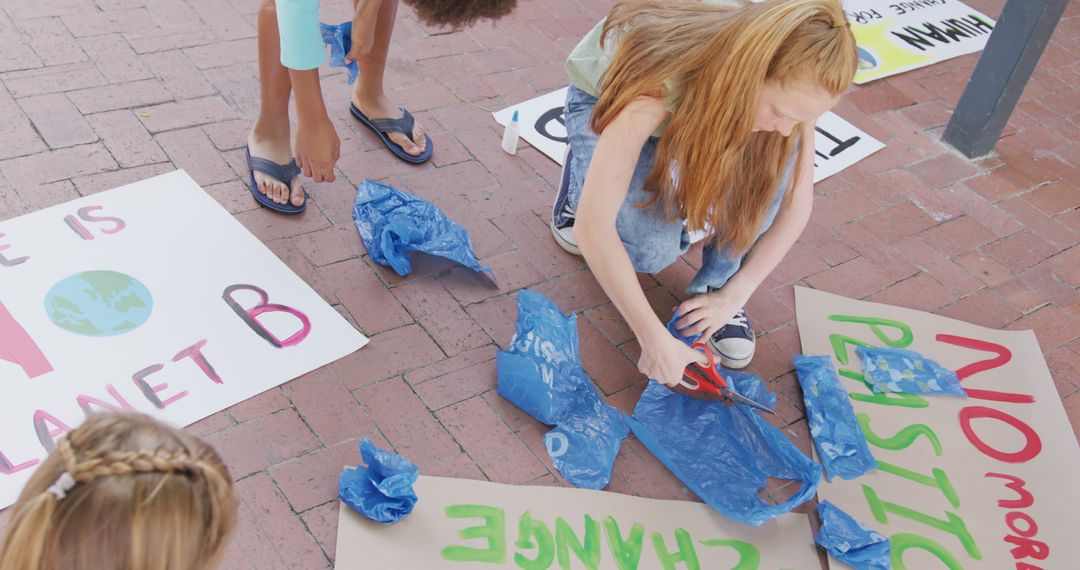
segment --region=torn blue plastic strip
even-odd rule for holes
[[[399,521],[412,511],[418,499],[413,488],[418,476],[418,467],[403,456],[378,448],[367,438],[363,438],[359,447],[361,455],[366,467],[361,466],[345,469],[339,477],[339,497],[348,506],[365,517],[380,524],[391,524]]]
[[[803,395],[810,434],[828,479],[838,476],[846,480],[857,478],[877,466],[860,427],[846,391],[841,384],[829,357],[796,355],[793,360]]]
[[[521,290],[518,295],[518,313],[516,331],[507,350],[497,352],[498,393],[543,423],[557,426],[545,436],[548,451],[554,465],[566,480],[578,487],[600,490],[608,485],[616,456],[629,429],[623,414],[602,400],[591,380],[584,371],[579,360],[576,315],[565,316],[553,302],[542,295],[528,290]]]
[[[818,504],[817,509],[821,522],[820,532],[815,537],[816,543],[827,550],[832,557],[858,570],[889,570],[891,566],[891,542],[879,533],[868,528],[837,507],[825,500]]]
[[[371,180],[365,180],[358,188],[353,217],[361,238],[372,260],[382,265],[390,267],[402,277],[411,273],[411,264],[405,252],[417,251],[449,259],[476,271],[484,271],[495,277],[490,268],[479,264],[466,230],[451,220],[435,205],[411,194]]]
[[[887,348],[875,348],[859,346],[856,351],[862,361],[865,377],[875,393],[894,392],[916,394],[939,394],[960,397],[967,397],[955,372],[943,367],[935,361],[926,358],[917,352],[903,349]]]
[[[346,68],[348,73],[347,81],[350,86],[356,81],[359,72],[357,61],[346,62],[345,58],[351,50],[351,32],[352,22],[348,21],[338,25],[320,23],[320,29],[323,40],[330,48],[330,66]]]
[[[820,481],[821,467],[802,452],[778,429],[762,418],[759,412],[747,406],[729,406],[722,403],[692,398],[671,391],[655,381],[651,381],[629,420],[631,428],[640,441],[691,490],[710,506],[731,519],[755,526],[788,512],[813,496]],[[763,382],[751,374],[723,370],[738,392],[770,407],[775,405],[775,395],[767,391]],[[764,489],[769,477],[794,481],[800,486],[796,493],[780,504],[773,504],[762,499],[758,492]]]

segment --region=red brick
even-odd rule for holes
[[[830,269],[830,265],[819,256],[813,248],[805,244],[796,242],[778,265],[767,277],[769,287],[774,287],[789,284]]]
[[[517,315],[516,294],[493,297],[480,303],[470,305],[465,309],[468,313],[488,334],[501,347],[506,348],[515,331],[515,323]]]
[[[223,410],[213,414],[185,427],[185,431],[192,433],[200,437],[205,437],[212,433],[234,426],[235,424],[229,415],[227,411]]]
[[[131,111],[124,110],[91,115],[88,119],[94,130],[121,167],[131,167],[160,162],[169,160],[167,156],[149,134]]]
[[[106,172],[73,178],[72,180],[80,194],[85,196],[149,178],[175,170],[171,163],[158,163],[156,164]]]
[[[62,93],[24,98],[18,102],[32,122],[40,135],[51,148],[60,148],[97,141],[97,136],[70,101]]]
[[[467,479],[483,481],[488,479],[468,454],[461,452],[454,456],[424,465],[422,472],[427,475],[460,479]]]
[[[993,287],[997,286],[1007,281],[1012,278],[1012,273],[1006,268],[999,263],[987,257],[976,252],[970,252],[957,257],[956,261],[976,277],[988,286]]]
[[[1068,418],[1072,426],[1074,434],[1080,440],[1080,395],[1074,394],[1062,401]]]
[[[254,19],[240,14],[232,3],[223,3],[212,0],[187,0],[187,4],[198,14],[200,18],[214,34],[217,38],[230,40],[240,38],[250,38],[255,36]]]
[[[1046,355],[1046,360],[1060,397],[1064,399],[1080,390],[1080,354],[1068,347],[1062,347]]]
[[[259,474],[234,484],[239,506],[237,517],[238,526],[221,565],[224,568],[255,568],[270,570],[288,570],[294,568],[322,568],[328,563],[317,544],[307,532],[299,518],[295,517],[284,498],[267,475]]]
[[[564,313],[579,312],[599,305],[608,301],[606,294],[597,282],[591,272],[586,270],[547,280],[532,289],[544,295],[556,303]]]
[[[109,83],[117,83],[135,81],[154,78],[153,74],[140,58],[119,34],[109,34],[80,39],[79,43],[92,61]]]
[[[30,156],[16,158],[0,162],[0,169],[13,187],[17,188],[47,183],[100,172],[117,168],[117,164],[102,144],[97,143],[35,154]]]
[[[957,184],[937,191],[941,198],[956,205],[961,212],[965,213],[998,236],[1003,237],[1019,231],[1024,226],[1011,216],[977,194],[963,184]]]
[[[414,392],[400,377],[359,389],[354,394],[375,421],[380,431],[397,451],[419,465],[423,471],[425,465],[451,457],[460,453],[460,448]]]
[[[185,99],[209,96],[215,94],[215,89],[204,77],[184,53],[179,50],[173,50],[143,55],[142,58],[153,71],[154,75],[162,81],[168,91],[178,99]]]
[[[530,212],[493,219],[493,221],[514,244],[530,263],[545,275],[553,277],[585,268],[583,260],[564,251],[555,243],[547,221],[541,219]]]
[[[145,9],[141,8],[100,11],[92,13],[80,13],[76,15],[62,15],[61,18],[67,28],[74,37],[100,36],[104,34],[123,32],[135,32],[158,27]]]
[[[925,231],[921,236],[926,243],[940,251],[947,256],[953,257],[976,249],[995,240],[998,237],[970,217],[964,216],[946,222]]]
[[[1000,263],[1014,273],[1018,273],[1055,253],[1055,248],[1029,231],[1025,230],[1003,238],[981,249],[989,257]]]
[[[338,304],[339,300],[332,286],[328,281],[307,259],[301,252],[292,239],[282,239],[265,242],[268,248],[300,278],[311,287],[330,305]]]
[[[500,182],[504,184],[531,178],[536,175],[535,171],[513,156],[507,154],[498,146],[493,143],[501,139],[501,129],[497,131],[494,127],[485,127],[456,132],[457,138],[476,159]]]
[[[274,387],[257,395],[232,406],[226,410],[236,423],[243,423],[291,407],[290,403],[283,393],[280,387]]]
[[[798,241],[809,246],[831,267],[858,256],[857,252],[837,238],[833,233],[811,220],[804,229]]]
[[[880,208],[878,204],[866,197],[863,191],[850,188],[846,188],[829,194],[815,195],[812,219],[816,222],[828,228],[857,220],[867,215],[877,212]]]
[[[947,289],[931,276],[925,273],[920,273],[915,276],[900,282],[870,297],[871,301],[915,309],[930,312],[957,300],[957,295]]]
[[[410,323],[414,320],[387,289],[377,279],[370,268],[361,259],[352,259],[319,268],[319,273],[329,281],[339,299],[366,334],[375,334]]]
[[[488,219],[479,213],[475,207],[468,199],[461,195],[443,197],[435,200],[436,205],[452,220],[459,224],[467,230],[476,255],[480,260],[494,255],[511,251],[512,245],[505,235]]]
[[[365,347],[333,363],[331,367],[346,388],[353,390],[392,376],[442,360],[445,356],[425,332],[419,326],[411,325],[373,336]]]
[[[774,330],[757,338],[757,346],[755,350],[755,355],[747,371],[758,375],[765,380],[771,380],[794,370],[793,355],[801,353],[797,328],[794,324],[790,325]]]
[[[917,177],[931,189],[941,188],[970,177],[978,173],[978,170],[967,161],[950,154],[945,154],[908,167],[907,169]]]
[[[1040,264],[1029,269],[1020,275],[1020,279],[1026,287],[1036,292],[1047,300],[1061,307],[1065,307],[1080,302],[1080,292],[1074,286],[1062,282],[1052,270],[1048,264]]]
[[[547,470],[481,397],[475,397],[437,412],[437,416],[469,455],[492,481],[514,484],[520,484],[545,474]]]
[[[1080,247],[1074,247],[1052,258],[1046,262],[1051,269],[1062,281],[1075,288],[1080,287]]]
[[[360,437],[374,432],[374,424],[328,366],[309,373],[285,385],[283,390],[307,424],[327,447],[343,441]]]
[[[1045,297],[1035,290],[1031,288],[1019,278],[1015,278],[1007,281],[998,286],[994,287],[995,291],[1024,314],[1034,311],[1047,303]]]
[[[336,543],[338,528],[339,513],[338,508],[342,504],[338,501],[332,501],[303,513],[300,517],[306,527],[321,548],[325,556],[333,563],[336,552]]]
[[[638,441],[634,439],[626,439],[624,443],[625,453],[619,453],[610,490],[650,498],[676,500],[699,500],[683,484]]]
[[[236,119],[231,121],[224,121],[206,125],[202,127],[204,131],[218,149],[223,150],[229,150],[242,148],[246,146],[248,134],[251,129],[252,125],[251,121],[247,119]]]
[[[903,116],[913,123],[925,129],[946,125],[952,113],[952,108],[939,100],[930,100],[913,105],[903,109],[900,111]],[[895,79],[891,78],[888,80],[891,84]]]
[[[237,176],[221,157],[220,153],[200,129],[192,128],[156,134],[155,139],[177,168],[184,170],[201,185],[206,185],[233,180]]]
[[[805,418],[805,409],[802,392],[797,377],[795,373],[786,373],[768,382],[767,387],[770,392],[776,394],[777,398],[775,410],[776,414],[772,416],[764,416],[770,421],[775,420],[781,429],[786,426]]]
[[[1053,182],[1033,190],[1024,195],[1024,199],[1046,214],[1051,216],[1080,207],[1080,190],[1063,182]]]
[[[913,205],[905,202],[885,209],[879,212],[866,217],[852,225],[861,226],[878,235],[887,242],[894,241],[917,234],[935,225],[935,220],[921,211]]]
[[[497,388],[497,376],[495,358],[495,350],[489,348],[486,353],[490,358],[483,362],[431,379],[420,382],[410,381],[415,391],[431,410],[439,410],[447,406],[458,403]]]
[[[339,476],[345,467],[351,467],[362,463],[358,449],[359,439],[353,439],[332,447],[320,449],[310,454],[274,466],[269,472],[295,512],[299,513],[329,502],[337,502]]]
[[[806,281],[811,287],[858,299],[867,296],[892,284],[888,279],[886,273],[878,266],[864,257],[859,257],[828,270],[810,277]]]
[[[217,96],[201,98],[169,103],[138,109],[137,112],[145,127],[152,133],[195,126],[235,118],[235,113],[221,97]]]
[[[1053,306],[1046,306],[1011,323],[1007,328],[1015,330],[1033,329],[1044,352],[1050,352],[1080,336],[1080,323],[1057,307]]]
[[[504,398],[495,390],[491,390],[481,395],[484,399],[496,412],[505,423],[516,433],[529,428],[535,428],[542,425],[538,421],[515,405]]]
[[[69,93],[69,98],[83,114],[88,114],[154,104],[172,100],[172,97],[157,80],[143,80],[134,82],[93,87]],[[140,111],[146,113],[151,111]]]
[[[213,433],[206,438],[221,455],[229,467],[231,475],[235,478],[241,478],[283,461],[303,454],[319,447],[318,441],[296,413],[289,409],[269,415],[259,417],[249,422]]]
[[[904,255],[899,252],[897,248],[898,241],[884,232],[879,232],[872,224],[856,223],[838,228],[833,232],[840,237],[858,253],[879,268],[882,273],[881,278],[892,284],[918,272],[918,268]],[[766,282],[770,287],[773,283],[770,278]]]
[[[468,268],[456,266],[446,275],[438,277],[443,285],[460,304],[466,305],[484,300],[491,297],[524,288],[544,280],[546,276],[530,264],[521,251],[512,251],[481,260],[481,263],[491,268],[495,275],[498,286],[493,285],[490,277],[486,273],[476,272]]]
[[[585,370],[603,394],[613,394],[633,384],[648,380],[637,369],[636,365],[623,356],[609,340],[588,320],[578,318],[579,342],[579,355]]]
[[[609,302],[584,312],[579,318],[585,318],[610,341],[617,345],[634,338],[634,334],[614,305]],[[677,306],[677,301],[664,288],[655,288],[649,291],[656,291],[670,299],[672,306]]]
[[[327,228],[306,234],[299,235],[293,239],[304,254],[313,264],[320,267],[346,260],[363,256],[365,251],[355,226],[334,225]]]
[[[991,328],[1000,328],[1020,317],[1019,311],[991,289],[983,289],[978,292],[940,310],[938,314],[974,324]]]
[[[6,12],[13,18],[17,20],[78,14],[93,13],[98,11],[98,7],[88,0],[42,0],[34,3],[20,3],[5,7]]]
[[[24,186],[19,189],[19,194],[26,206],[32,210],[45,208],[70,201],[80,197],[74,186],[68,179],[50,183],[32,186]]]
[[[393,289],[394,295],[421,326],[425,328],[447,355],[453,355],[488,344],[492,341],[487,335],[460,306],[438,280],[432,278],[408,283]]]
[[[255,209],[259,207],[258,203],[253,200],[250,195],[246,186],[238,180],[232,180],[222,183],[204,186],[203,190],[213,198],[223,207],[232,214],[237,214]]]
[[[209,31],[204,30],[182,31],[174,33],[160,33],[161,29],[148,32],[131,32],[123,34],[135,52],[141,54],[151,53],[161,51],[173,50],[207,44],[213,42],[215,38]],[[183,4],[161,3],[155,3],[151,6],[183,6]]]
[[[1025,191],[1024,183],[1019,181],[1018,174],[1014,173],[1010,175],[1008,166],[994,170],[985,175],[964,181],[966,185],[990,202],[995,202],[1012,197]]]
[[[0,115],[6,118],[0,126],[0,159],[22,156],[45,150],[46,146],[30,121],[13,99],[4,91],[0,88]]]
[[[846,98],[865,113],[872,115],[885,111],[907,107],[916,103],[913,99],[886,81],[880,81],[857,87]]]

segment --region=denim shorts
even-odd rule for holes
[[[642,207],[653,195],[645,190],[644,185],[652,170],[658,139],[651,136],[643,146],[633,173],[626,198],[619,211],[616,221],[617,231],[636,271],[647,273],[657,273],[674,262],[679,256],[687,252],[691,244],[690,235],[683,220],[668,220],[662,205],[657,202]],[[569,203],[576,211],[587,171],[599,137],[589,126],[591,115],[597,101],[595,97],[571,84],[568,91],[564,112],[564,118],[573,157],[569,174]],[[688,293],[697,294],[722,287],[738,270],[745,254],[735,254],[725,247],[719,249],[713,240],[703,247],[701,267],[688,288]],[[758,234],[758,238],[772,225],[787,190],[797,156],[797,150],[789,158],[779,184],[779,190],[766,211]]]

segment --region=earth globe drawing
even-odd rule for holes
[[[130,332],[145,323],[152,313],[153,299],[148,289],[138,280],[124,273],[102,270],[81,272],[60,280],[48,292],[45,298],[45,310],[50,320],[60,328],[75,334],[98,337],[116,336]]]

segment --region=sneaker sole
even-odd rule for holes
[[[562,249],[576,256],[582,257],[581,252],[577,245],[563,238],[559,233],[553,222],[550,222],[549,226],[555,241]]]
[[[748,356],[738,359],[734,359],[727,356],[718,351],[716,347],[710,340],[709,345],[715,355],[719,357],[720,363],[723,367],[731,369],[741,369],[747,367],[750,363],[756,351],[756,343],[754,348]]]

